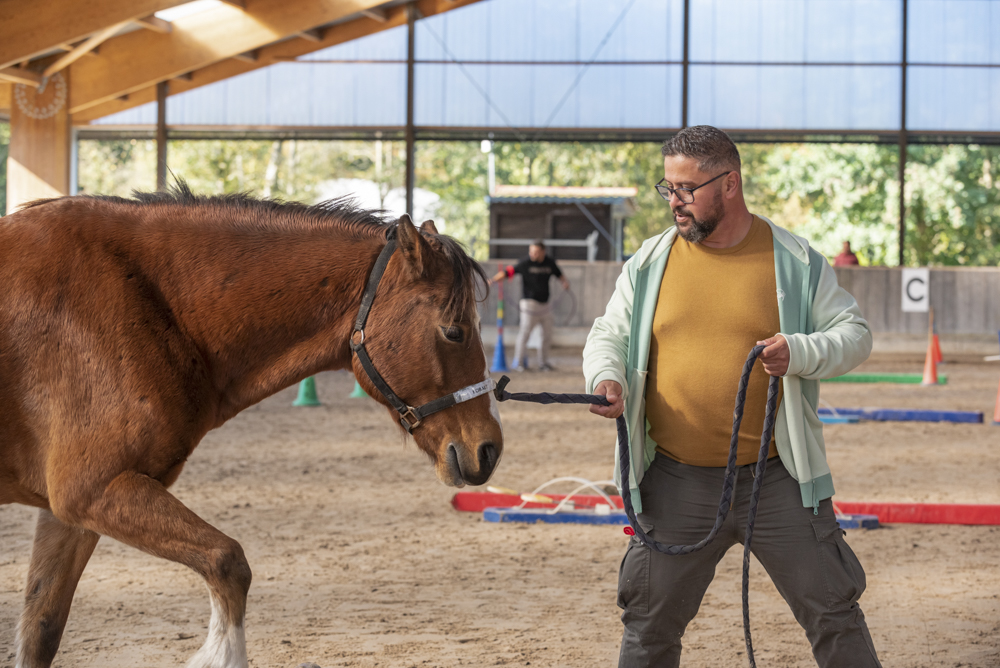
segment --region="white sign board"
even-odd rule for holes
[[[902,268],[902,312],[927,312],[929,308],[929,268]]]

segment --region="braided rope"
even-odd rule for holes
[[[754,365],[764,346],[758,344],[750,352],[743,366],[737,391],[729,452],[719,507],[714,525],[704,539],[692,545],[672,545],[660,543],[646,534],[638,523],[631,499],[629,477],[631,468],[627,427],[624,416],[619,416],[616,420],[624,509],[636,538],[647,547],[668,555],[682,555],[699,551],[712,542],[725,521],[731,506],[734,488],[739,431],[743,416],[748,382]],[[750,668],[756,668],[752,645],[749,617],[749,560],[752,537],[771,438],[774,426],[778,392],[779,378],[772,375],[769,382],[764,425],[750,503],[744,547],[742,591],[744,633]],[[575,404],[610,405],[605,396],[588,394],[510,393],[504,389],[509,379],[504,378],[499,382],[495,393],[499,401],[511,400],[544,404]]]

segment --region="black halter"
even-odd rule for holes
[[[408,433],[421,424],[424,418],[434,413],[492,391],[497,383],[490,378],[416,407],[407,404],[395,393],[375,368],[365,346],[365,325],[381,279],[391,257],[397,246],[397,229],[393,227],[386,232],[387,243],[379,255],[369,277],[350,341],[350,346],[368,377],[382,395],[400,415],[400,423]]]

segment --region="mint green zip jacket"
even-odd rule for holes
[[[835,491],[827,462],[821,424],[817,414],[820,379],[842,375],[866,360],[873,344],[870,330],[854,298],[838,285],[834,270],[820,253],[810,248],[808,242],[762,217],[771,228],[774,242],[775,271],[781,335],[787,340],[790,353],[789,368],[782,379],[783,397],[776,420],[775,439],[779,457],[790,474],[799,482],[803,506],[816,509],[820,500],[831,497]],[[589,393],[603,380],[612,380],[622,385],[631,459],[630,492],[635,511],[643,510],[638,487],[655,454],[656,444],[648,437],[649,424],[645,416],[645,392],[653,318],[670,249],[677,232],[673,226],[660,235],[648,239],[624,266],[604,316],[596,318],[583,352],[583,369]],[[618,457],[621,443],[616,444],[614,477],[622,494]]]

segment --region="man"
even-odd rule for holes
[[[850,241],[844,241],[842,252],[835,257],[833,265],[836,267],[843,266],[855,266],[860,264],[856,255],[852,250],[850,245]]]
[[[563,288],[569,290],[569,283],[552,257],[547,256],[544,244],[541,239],[536,239],[529,246],[529,257],[516,265],[498,273],[490,279],[490,284],[519,273],[522,277],[522,298],[519,303],[520,319],[519,335],[516,343],[514,359],[514,370],[521,371],[528,368],[526,347],[530,334],[535,327],[541,326],[541,344],[539,352],[539,371],[550,371],[554,369],[549,362],[549,352],[552,334],[552,313],[549,301],[550,296],[549,283],[552,275],[559,279]]]
[[[750,379],[740,433],[733,505],[719,534],[706,549],[684,556],[664,556],[631,539],[620,569],[618,600],[624,625],[619,667],[679,666],[683,631],[697,612],[718,563],[731,546],[743,543],[754,469],[762,431],[768,375],[782,377],[776,425],[757,513],[752,548],[806,633],[819,666],[880,667],[858,600],[865,588],[865,574],[837,524],[830,498],[834,492],[817,413],[819,379],[841,375],[867,359],[872,337],[854,299],[838,286],[831,266],[804,240],[749,212],[744,201],[739,151],[726,134],[708,125],[685,129],[664,144],[664,177],[655,187],[671,207],[676,226],[646,241],[624,267],[604,316],[596,319],[583,353],[587,391],[606,396],[611,405],[590,410],[611,419],[625,413],[628,425],[631,459],[630,494],[642,527],[662,544],[693,544],[707,535],[715,520],[729,446],[735,395],[743,362],[754,344],[766,345]]]

